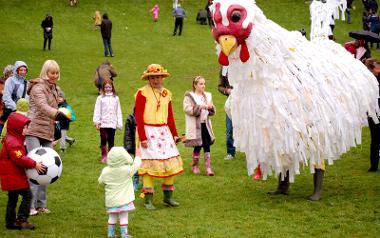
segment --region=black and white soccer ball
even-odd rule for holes
[[[46,147],[40,147],[36,148],[29,152],[27,156],[36,161],[37,163],[40,162],[46,167],[46,171],[41,173],[37,172],[37,170],[33,168],[34,169],[27,169],[26,172],[29,181],[37,185],[47,185],[55,182],[61,176],[62,170],[62,162],[60,157],[54,149]]]

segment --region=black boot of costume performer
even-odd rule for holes
[[[154,210],[156,209],[153,204],[153,193],[146,193],[144,194],[145,198],[145,202],[144,205],[146,209],[150,210]]]
[[[162,191],[164,192],[164,203],[169,206],[175,207],[179,206],[179,203],[177,202],[173,199],[172,198],[173,191],[171,190],[166,190]]]
[[[321,199],[322,187],[324,174],[324,170],[320,169],[315,169],[315,172],[313,176],[314,182],[314,192],[309,198],[309,200],[313,201],[317,201]]]
[[[273,191],[268,192],[269,195],[277,195],[279,194],[288,195],[288,190],[290,185],[289,182],[289,171],[287,171],[284,180],[281,179],[281,174],[280,172],[279,179],[279,183],[277,189]]]

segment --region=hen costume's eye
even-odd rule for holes
[[[239,21],[241,18],[241,14],[240,12],[235,10],[235,11],[232,12],[231,17],[232,22],[236,22],[235,23]]]

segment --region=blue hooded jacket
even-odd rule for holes
[[[24,97],[24,98],[28,99],[28,95],[26,93],[27,82],[25,78],[17,74],[17,70],[21,67],[26,67],[28,70],[28,68],[25,62],[21,61],[16,61],[15,63],[14,74],[13,76],[7,79],[4,86],[3,101],[5,105],[5,108],[15,111],[16,109],[16,104],[17,100]]]

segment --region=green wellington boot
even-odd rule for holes
[[[314,192],[309,198],[309,200],[313,201],[317,201],[321,199],[322,188],[324,173],[325,172],[321,169],[315,169],[315,172],[313,176],[314,182]]]
[[[153,193],[145,193],[145,201],[144,205],[146,209],[150,210],[154,210],[156,209],[153,204]]]
[[[165,190],[163,191],[164,193],[164,203],[169,206],[175,207],[179,206],[179,203],[172,199],[172,197],[173,191],[171,190]]]
[[[287,171],[284,180],[281,179],[281,173],[279,176],[279,181],[277,189],[273,191],[268,192],[269,195],[280,195],[278,194],[288,195],[288,190],[290,185],[289,182],[289,171]]]

